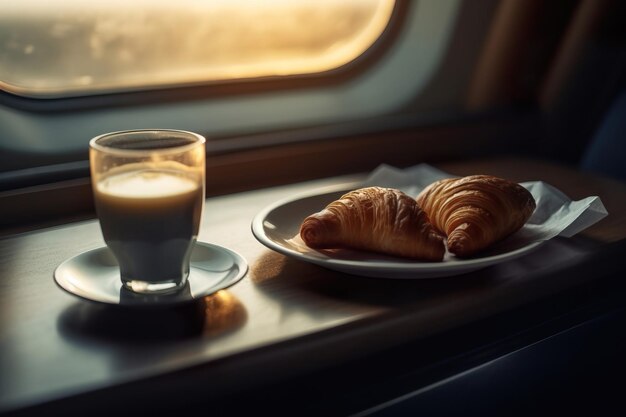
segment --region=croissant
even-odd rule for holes
[[[444,238],[433,229],[424,211],[420,209],[415,200],[399,190],[377,187],[368,187],[349,192],[330,204],[323,211],[308,216],[303,222],[300,229],[300,236],[309,248],[317,249],[348,248],[363,250],[416,259],[434,261],[441,261],[445,252]]]
[[[426,187],[418,196],[416,200],[429,217],[435,229],[447,235],[448,251],[460,257],[470,256],[513,233],[522,227],[534,211],[536,204],[531,194],[522,186],[504,179],[486,175],[474,175],[462,178],[440,180]]]

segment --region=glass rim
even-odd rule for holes
[[[156,153],[163,154],[171,154],[184,152],[206,143],[205,137],[194,132],[176,129],[159,129],[134,129],[117,131],[105,133],[92,138],[89,142],[90,148],[100,152],[112,154],[140,156],[145,155],[151,155]],[[143,149],[125,149],[113,146],[109,146],[98,143],[101,140],[110,137],[135,133],[176,133],[193,139],[193,141],[179,146],[173,146],[165,148]]]

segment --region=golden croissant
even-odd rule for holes
[[[444,238],[433,229],[426,216],[414,199],[398,190],[378,187],[368,187],[349,192],[330,204],[323,211],[308,216],[301,225],[300,235],[306,245],[314,249],[351,248],[422,260],[441,261],[445,252]]]
[[[474,175],[462,178],[440,180],[430,185],[419,194],[416,200],[429,217],[434,227],[447,236],[448,251],[460,257],[467,257],[510,235],[522,227],[534,211],[536,204],[531,194],[521,185],[496,177],[485,175]]]

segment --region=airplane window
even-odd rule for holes
[[[84,164],[88,139],[103,133],[127,129],[160,128],[190,130],[207,136],[213,154],[225,154],[263,147],[278,149],[277,145],[349,136],[372,129],[381,130],[429,120],[429,115],[452,111],[463,105],[465,87],[482,44],[482,33],[488,28],[493,7],[475,7],[460,0],[439,1],[363,0],[181,0],[175,4],[164,0],[100,1],[81,7],[78,0],[51,2],[44,0],[0,1],[0,91],[0,121],[0,190],[5,172],[7,189],[16,187],[15,175],[28,176],[28,184],[49,182],[48,172],[66,172],[68,164]],[[298,38],[302,48],[295,48],[295,40],[276,38],[273,46],[256,37],[241,42],[242,53],[223,47],[223,54],[251,64],[239,68],[250,68],[263,57],[279,56],[278,65],[265,75],[232,74],[230,79],[210,78],[221,61],[204,59],[212,65],[201,70],[204,81],[192,81],[190,73],[173,72],[182,61],[183,48],[194,46],[200,51],[213,51],[219,45],[234,45],[227,35],[206,39],[196,34],[196,27],[189,28],[190,36],[171,52],[163,49],[171,37],[186,32],[188,24],[178,24],[173,19],[162,18],[163,34],[154,29],[133,54],[112,35],[131,32],[134,20],[150,24],[155,8],[174,16],[189,5],[188,17],[201,24],[220,10],[235,10],[231,5],[238,4],[245,16],[262,12],[269,16],[283,6],[283,17],[302,9],[307,17],[299,26],[312,30]],[[90,16],[111,14],[123,9],[116,24],[110,22],[99,29],[100,42],[73,26],[61,21],[88,22]],[[347,51],[341,68],[321,70],[322,63],[330,64],[340,51]],[[45,49],[36,39],[64,37],[56,47]],[[265,31],[283,30],[287,23],[271,23],[259,18]],[[220,19],[210,27],[234,30],[235,24],[223,25]],[[93,43],[102,55],[93,55],[85,45]],[[297,73],[296,64],[308,69],[319,73]],[[270,59],[256,69],[270,71]],[[334,44],[327,37],[330,32],[340,35]],[[72,45],[83,45],[83,55],[74,51]],[[176,85],[164,75],[179,77]],[[62,74],[75,74],[75,78],[60,79]],[[14,28],[25,27],[31,28],[18,34]],[[47,54],[48,62],[33,61]],[[478,30],[478,35],[467,36],[468,30]],[[93,18],[85,27],[96,28]],[[8,56],[19,51],[19,59]],[[321,26],[326,16],[329,26]],[[285,65],[288,57],[293,67]],[[91,66],[92,73],[82,69]]]
[[[0,87],[15,94],[33,97],[59,97],[183,85],[238,79],[319,73],[337,68],[357,58],[375,42],[387,26],[396,0],[215,0],[211,1],[183,0],[172,2],[168,0],[102,0],[86,3],[81,0],[54,2],[47,0],[24,0],[19,2],[4,2],[0,16]]]

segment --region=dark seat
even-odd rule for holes
[[[626,182],[626,91],[623,91],[615,100],[600,125],[593,138],[586,149],[581,160],[581,169],[590,171],[613,177]]]

